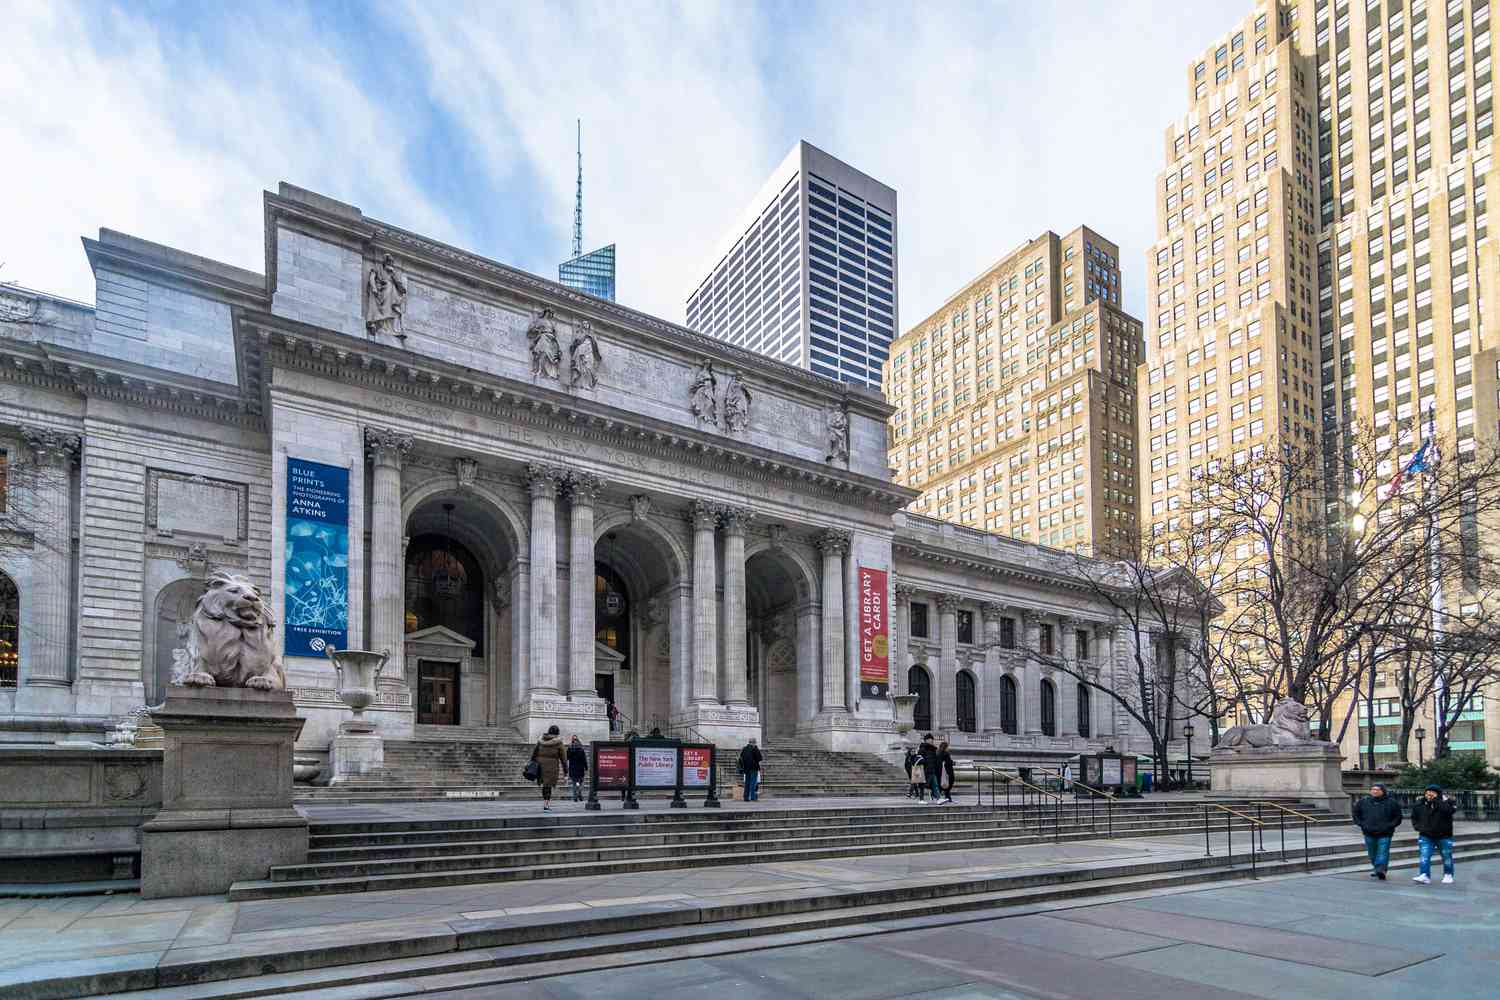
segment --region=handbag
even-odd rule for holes
[[[523,770],[523,778],[529,782],[538,782],[541,776],[541,766],[537,758],[539,743],[538,747],[534,747],[531,760],[526,764]]]

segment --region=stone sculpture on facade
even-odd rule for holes
[[[849,459],[849,419],[847,408],[843,406],[834,406],[827,411],[826,422],[828,449],[825,461],[834,462],[840,461],[847,463]]]
[[[1310,734],[1309,713],[1305,706],[1286,697],[1277,702],[1273,709],[1268,723],[1253,725],[1236,725],[1225,731],[1214,749],[1237,751],[1281,747],[1293,747],[1315,743]]]
[[[271,636],[275,626],[269,609],[254,586],[243,577],[223,572],[214,574],[195,608],[188,648],[191,668],[182,678],[182,684],[191,687],[219,687],[285,690],[285,676]]]
[[[597,376],[602,357],[595,338],[587,322],[579,322],[578,331],[570,347],[571,370],[570,375],[570,387],[575,388],[595,388],[597,384]]]
[[[528,327],[527,337],[531,356],[531,372],[533,376],[541,375],[546,378],[558,379],[561,359],[561,351],[553,318],[553,311],[545,306]]]
[[[646,494],[638,494],[630,496],[629,500],[632,521],[643,521],[649,516],[651,509],[651,497]]]
[[[732,432],[742,431],[749,423],[752,396],[738,372],[730,375],[724,398],[724,416],[726,429]]]
[[[717,379],[713,370],[713,362],[709,359],[704,359],[701,364],[690,390],[690,410],[700,423],[718,426]]]
[[[368,337],[377,341],[382,334],[391,335],[404,346],[405,338],[403,327],[403,319],[406,308],[408,290],[405,276],[396,265],[393,255],[386,253],[378,265],[371,267],[366,277],[365,288],[365,318]]]

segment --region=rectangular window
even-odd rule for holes
[[[1078,660],[1085,661],[1090,660],[1090,634],[1085,630],[1079,630],[1076,634],[1076,656]]]
[[[1009,649],[1014,649],[1016,645],[1016,638],[1015,619],[1011,617],[1002,617],[1000,623],[1000,643],[1002,648]]]
[[[973,612],[965,610],[956,611],[957,642],[961,644],[972,644],[974,640],[974,633]]]
[[[1039,652],[1044,655],[1050,655],[1054,654],[1053,627],[1051,624],[1043,624],[1039,626]]]
[[[912,602],[910,606],[910,633],[913,638],[929,638],[928,612],[928,604],[921,602]]]

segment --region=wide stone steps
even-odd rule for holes
[[[526,821],[430,821],[420,824],[314,824],[308,864],[273,867],[267,879],[241,882],[231,887],[230,898],[237,900],[612,874],[763,862],[783,862],[846,858],[905,851],[918,844],[923,852],[973,850],[1039,842],[1146,836],[1202,830],[1202,808],[1190,802],[1164,805],[1118,806],[1111,818],[1105,809],[1071,808],[1057,818],[1037,810],[914,806],[864,813],[845,810],[744,813],[631,823],[604,816],[593,822],[540,823],[533,817]],[[1215,832],[1225,826],[1215,817]],[[1229,819],[1244,830],[1249,824]]]
[[[365,944],[327,945],[289,941],[274,952],[157,967],[151,991],[120,994],[157,1000],[237,1000],[272,995],[294,1000],[391,1000],[449,990],[482,989],[565,974],[835,940],[992,919],[999,911],[1046,910],[1055,905],[1120,901],[1251,877],[1249,858],[1243,850],[1231,859],[1220,856],[1090,868],[1074,867],[1006,876],[915,882],[909,885],[840,892],[738,897],[735,901],[672,910],[621,905],[590,910],[585,917],[555,914],[539,922],[534,915],[466,921],[464,927]],[[1261,879],[1364,867],[1364,852],[1357,844],[1314,846],[1306,863],[1300,850],[1280,861],[1279,851],[1261,853],[1254,871]],[[50,997],[145,987],[136,974],[100,972],[79,983],[56,980],[41,985]],[[1500,834],[1464,838],[1464,861],[1500,856]],[[1418,852],[1412,840],[1392,845],[1392,867],[1414,864]]]

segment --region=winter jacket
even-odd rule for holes
[[[945,788],[950,789],[956,784],[955,767],[954,759],[949,751],[941,751],[939,755],[939,761],[942,772],[942,778],[941,783]]]
[[[760,771],[763,755],[759,747],[746,744],[740,752],[739,761],[739,767],[742,774],[756,773]]]
[[[566,755],[563,742],[558,736],[546,735],[538,742],[534,750],[534,757],[541,769],[539,784],[554,788],[559,782],[559,777],[566,762]]]
[[[1389,837],[1402,824],[1403,814],[1398,803],[1389,795],[1378,798],[1368,794],[1356,804],[1353,810],[1353,820],[1366,836]]]
[[[924,742],[917,747],[922,763],[927,774],[931,775],[939,765],[939,755],[937,747],[934,743]]]
[[[904,763],[904,769],[910,778],[914,764],[920,760],[920,756],[915,749],[909,748],[905,756]]]
[[[1456,808],[1455,802],[1440,797],[1430,802],[1424,798],[1412,807],[1411,818],[1413,827],[1422,836],[1433,840],[1453,837],[1453,821]]]
[[[569,745],[567,749],[567,765],[569,780],[573,782],[582,782],[588,771],[588,757],[587,753],[582,745]]]

